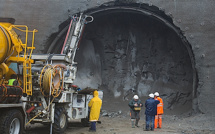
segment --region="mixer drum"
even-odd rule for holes
[[[11,43],[12,44],[10,36],[8,33],[8,31],[3,27],[9,27],[11,24],[10,20],[11,21],[13,20],[5,18],[0,18],[1,23],[0,24],[0,49],[1,47],[0,52],[0,63],[4,62],[5,59],[11,54],[12,50],[11,47],[12,47]],[[10,22],[7,22],[8,21]]]

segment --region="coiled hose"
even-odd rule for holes
[[[52,66],[48,64],[49,65],[44,66],[41,72],[40,77],[40,89],[43,95],[47,97],[49,95],[50,89],[51,91],[51,95],[54,97],[58,97],[60,94],[63,88],[63,69],[65,69],[67,68],[63,65],[55,65],[53,68]],[[50,87],[51,84],[51,89]]]
[[[47,97],[47,96],[51,97],[49,94],[50,90],[52,90],[51,92],[52,98],[53,97],[50,103],[49,104],[44,110],[47,110],[49,107],[53,102],[55,98],[59,96],[63,88],[63,69],[66,69],[66,66],[64,65],[58,64],[60,65],[55,65],[54,67],[49,64],[45,65],[47,66],[44,66],[41,72],[40,77],[40,89],[42,94]],[[32,118],[25,124],[27,125],[37,117],[44,112],[42,111],[40,112]],[[53,83],[50,84],[50,82],[51,82]],[[51,88],[50,87],[51,84]]]

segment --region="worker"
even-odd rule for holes
[[[162,120],[163,108],[163,102],[162,98],[159,97],[159,93],[157,92],[154,93],[155,98],[154,99],[159,101],[160,102],[157,106],[157,115],[155,115],[155,124],[154,128],[157,128],[158,125],[158,128],[161,128],[162,124]]]
[[[131,120],[132,128],[136,127],[134,126],[139,127],[138,124],[138,123],[140,119],[140,112],[141,108],[143,105],[141,101],[137,95],[134,95],[133,99],[130,101],[128,105],[129,105],[130,109]],[[134,123],[135,119],[136,121],[134,125]]]
[[[145,106],[146,110],[145,108],[146,122],[146,126],[145,131],[149,131],[150,124],[151,122],[151,131],[155,130],[154,129],[154,122],[155,116],[157,113],[157,106],[160,102],[159,101],[154,99],[154,94],[150,93],[152,94],[149,94],[149,98],[147,99],[145,103]]]
[[[93,97],[94,96],[90,101],[88,104],[88,106],[90,109],[90,115],[89,120],[91,124],[90,130],[88,131],[92,132],[96,132],[96,123],[98,120],[100,115],[100,111],[102,104],[102,100],[98,97],[99,95],[98,91],[95,90],[93,93]]]
[[[8,85],[11,86],[17,86],[18,84],[17,75],[16,74],[12,74],[9,80],[8,81]]]

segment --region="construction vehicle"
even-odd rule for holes
[[[84,125],[88,125],[88,113],[89,115],[88,103],[93,96],[91,92],[95,90],[87,88],[82,90],[72,83],[75,79],[77,70],[77,64],[74,60],[77,48],[78,48],[85,24],[94,21],[92,16],[83,15],[81,12],[79,15],[75,15],[72,17],[68,32],[62,49],[61,54],[33,54],[34,46],[34,38],[36,30],[30,31],[26,25],[14,25],[14,19],[10,19],[0,18],[0,85],[0,132],[3,134],[22,134],[28,124],[35,123],[50,124],[50,133],[54,133],[59,134],[65,131],[68,122],[71,122],[75,119],[81,119],[81,121]],[[24,32],[25,37],[23,38],[16,34],[19,32]],[[30,39],[28,38],[31,33],[31,46],[28,43]],[[11,69],[16,65],[15,69]],[[103,94],[100,90],[101,96]]]

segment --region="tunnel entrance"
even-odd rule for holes
[[[88,87],[102,89],[104,90],[104,107],[109,108],[111,107],[120,110],[128,109],[127,104],[134,94],[138,94],[143,101],[144,102],[149,93],[159,92],[164,101],[164,108],[167,109],[176,111],[181,113],[192,109],[192,100],[195,96],[196,84],[196,79],[193,56],[191,48],[189,44],[178,28],[173,25],[171,18],[164,14],[164,12],[155,7],[143,4],[137,6],[134,4],[122,5],[124,4],[116,5],[118,4],[112,5],[110,4],[86,11],[85,13],[94,16],[94,21],[86,26],[81,43],[81,44],[76,56],[76,60],[78,63],[78,71],[75,83],[79,85],[82,88]]]

